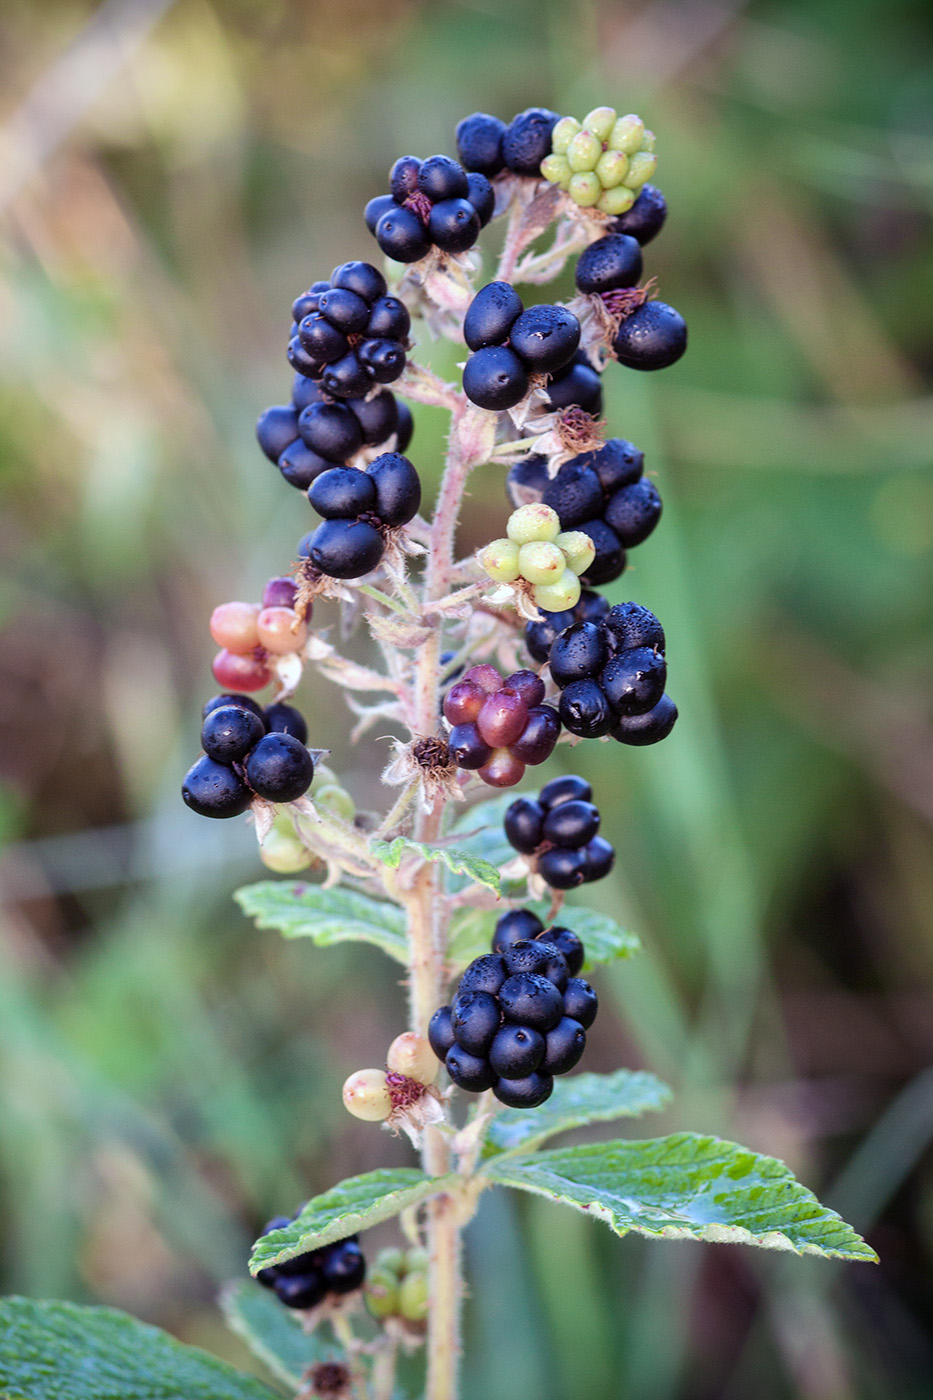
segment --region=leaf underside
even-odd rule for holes
[[[494,1181],[567,1204],[607,1223],[620,1236],[632,1231],[651,1237],[744,1243],[775,1249],[853,1260],[876,1261],[876,1255],[845,1222],[798,1182],[783,1163],[721,1139],[689,1133],[640,1142],[620,1141],[553,1150],[527,1156],[495,1158],[481,1169]]]
[[[322,1343],[319,1332],[309,1333],[303,1330],[301,1319],[294,1310],[284,1307],[273,1293],[251,1280],[238,1280],[227,1285],[223,1291],[220,1301],[228,1325],[277,1378],[293,1389],[297,1389],[307,1368],[319,1363],[339,1359],[338,1351]]]
[[[610,1121],[662,1109],[672,1098],[671,1090],[651,1073],[621,1069],[610,1074],[583,1073],[569,1078],[556,1080],[553,1093],[546,1103],[533,1110],[507,1109],[496,1114],[487,1130],[485,1154],[521,1151],[528,1152],[556,1134],[593,1123]]]
[[[384,864],[394,869],[398,867],[406,853],[410,851],[419,854],[424,860],[443,863],[451,873],[466,875],[470,881],[490,888],[498,895],[500,888],[500,875],[497,867],[481,857],[463,849],[427,845],[400,835],[391,841],[375,840],[371,842],[371,849],[374,856]]]
[[[0,1397],[11,1400],[280,1400],[270,1388],[198,1348],[185,1346],[158,1328],[140,1322],[121,1311],[100,1307],[82,1307],[69,1303],[11,1297],[0,1299]]]
[[[341,1182],[326,1192],[309,1200],[294,1221],[261,1237],[255,1244],[249,1266],[252,1273],[302,1254],[370,1227],[394,1216],[443,1189],[452,1178],[433,1178],[414,1168],[393,1168],[376,1170]]]
[[[400,963],[407,966],[408,944],[404,911],[389,902],[376,900],[358,892],[341,888],[325,889],[320,886],[288,880],[261,882],[239,889],[234,896],[245,913],[256,921],[258,927],[276,929],[286,938],[310,937],[318,946],[330,946],[345,941],[364,941],[376,946]]]

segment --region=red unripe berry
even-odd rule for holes
[[[215,607],[210,620],[210,630],[215,643],[231,652],[242,654],[250,652],[259,644],[257,629],[257,620],[260,610],[259,605],[238,601],[232,601]]]
[[[520,695],[513,691],[501,689],[486,698],[479,713],[476,723],[483,740],[495,748],[507,746],[518,739],[526,726],[528,718],[528,707]]]
[[[261,611],[257,620],[257,630],[260,644],[269,652],[279,655],[296,651],[302,648],[307,640],[307,627],[304,621],[297,618],[293,610],[287,607],[266,607]]]
[[[507,787],[514,786],[522,780],[525,772],[525,764],[511,754],[507,748],[496,748],[490,760],[477,772],[483,781],[494,787]]]
[[[219,652],[212,663],[212,672],[216,681],[225,691],[246,693],[262,689],[271,682],[272,676],[263,657],[258,658],[252,655],[244,655],[224,649]]]
[[[541,677],[531,670],[523,669],[507,677],[504,683],[504,688],[517,692],[529,708],[540,705],[544,698],[546,691],[546,686]]]
[[[487,664],[480,664],[469,669],[465,674],[463,679],[473,681],[489,694],[495,693],[502,687],[503,681],[501,675],[494,666]]]
[[[297,592],[297,584],[293,578],[286,576],[278,576],[268,580],[263,590],[262,599],[262,607],[286,607],[293,608]],[[311,606],[309,602],[306,614],[306,620],[310,622],[311,614]]]
[[[487,692],[477,681],[465,678],[453,685],[445,698],[443,709],[445,718],[453,725],[475,722],[482,706],[487,697]]]

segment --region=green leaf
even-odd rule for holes
[[[515,859],[518,854],[506,839],[503,824],[506,811],[516,797],[512,792],[473,805],[459,816],[451,828],[451,834],[457,837],[460,848],[487,861],[498,869]]]
[[[486,860],[460,849],[427,845],[400,835],[391,842],[372,840],[371,845],[372,854],[384,864],[395,870],[408,850],[416,852],[426,861],[441,862],[454,874],[464,874],[473,882],[488,887],[498,894],[500,889],[500,875],[498,869]]]
[[[286,938],[310,937],[318,946],[330,946],[343,941],[354,940],[372,943],[404,966],[408,963],[408,944],[404,912],[392,903],[376,900],[357,892],[340,888],[327,889],[316,885],[284,880],[261,882],[239,889],[234,896],[245,913],[255,919],[258,927],[278,929]]]
[[[530,1151],[555,1134],[596,1122],[610,1121],[662,1109],[672,1097],[671,1090],[651,1073],[621,1069],[611,1074],[586,1073],[556,1080],[552,1095],[545,1104],[534,1110],[507,1109],[499,1112],[488,1126],[485,1153]]]
[[[377,1170],[345,1180],[326,1192],[309,1200],[295,1220],[288,1225],[264,1235],[256,1242],[250,1262],[251,1272],[279,1263],[372,1226],[443,1190],[452,1177],[433,1178],[412,1167]]]
[[[548,1151],[528,1156],[495,1158],[482,1169],[492,1180],[567,1204],[604,1221],[620,1236],[632,1231],[651,1237],[747,1243],[770,1248],[856,1260],[876,1261],[876,1255],[836,1213],[822,1206],[782,1162],[712,1137],[683,1133],[644,1142],[618,1141]]]
[[[102,1307],[82,1307],[69,1303],[12,1297],[0,1299],[0,1394],[7,1400],[182,1400],[279,1400],[273,1390],[199,1349],[183,1345],[158,1328],[140,1322],[125,1313]]]
[[[554,921],[560,926],[571,928],[584,942],[586,953],[584,969],[589,969],[598,964],[630,956],[641,947],[636,935],[622,928],[609,916],[586,908],[564,905]],[[452,971],[464,967],[474,958],[490,950],[495,924],[500,915],[497,911],[457,910],[451,923],[448,959]],[[546,922],[550,907],[549,903],[536,902],[525,905]]]
[[[244,1340],[251,1350],[277,1378],[293,1389],[297,1389],[307,1368],[322,1362],[339,1360],[337,1349],[323,1343],[318,1332],[310,1333],[304,1331],[298,1313],[282,1305],[271,1291],[250,1280],[238,1280],[225,1287],[220,1299],[222,1310],[231,1329]]]

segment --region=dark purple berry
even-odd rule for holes
[[[512,327],[524,310],[523,302],[509,282],[497,281],[485,285],[474,297],[467,311],[464,323],[464,336],[467,346],[472,350],[476,351],[484,347],[501,345],[508,337]]]
[[[457,994],[451,1005],[453,1030],[458,1045],[473,1055],[484,1057],[502,1020],[499,1004],[494,996],[482,991],[464,991]]]
[[[318,378],[323,371],[324,363],[311,356],[303,346],[296,333],[290,340],[287,348],[286,357],[288,361],[296,371],[307,377]]]
[[[466,198],[454,198],[444,200],[433,205],[428,222],[428,232],[433,243],[444,251],[452,253],[463,253],[474,245],[479,234],[481,226],[479,215],[471,203]]]
[[[308,498],[313,508],[325,519],[354,519],[363,513],[375,509],[376,493],[374,484],[367,472],[350,467],[337,466],[325,471],[313,481],[308,491]]]
[[[428,1027],[428,1040],[437,1058],[443,1061],[455,1043],[455,1037],[453,1029],[451,1006],[441,1006],[431,1017]]]
[[[553,1091],[553,1076],[539,1071],[534,1071],[529,1075],[516,1079],[501,1077],[493,1086],[494,1095],[505,1105],[516,1108],[534,1108],[546,1101]]]
[[[573,851],[555,847],[544,852],[538,859],[538,872],[548,885],[557,889],[569,889],[578,887],[586,878],[586,865],[583,851]]]
[[[595,417],[602,411],[602,386],[599,373],[586,362],[578,358],[570,364],[567,369],[551,379],[547,387],[548,405],[551,410],[563,410],[576,407]]]
[[[421,259],[430,251],[431,243],[425,226],[412,209],[398,205],[382,215],[376,225],[375,234],[379,246],[386,255],[399,262],[408,263]]]
[[[584,1051],[586,1043],[586,1035],[583,1026],[577,1021],[565,1015],[561,1020],[545,1037],[545,1054],[540,1067],[542,1072],[553,1075],[560,1075],[566,1073],[578,1063]]]
[[[396,450],[403,453],[407,450],[412,438],[414,430],[414,420],[410,409],[406,403],[399,401],[397,405],[398,425],[396,432]]]
[[[583,293],[597,294],[634,286],[642,276],[642,256],[640,244],[632,237],[617,233],[610,233],[591,244],[580,254],[575,273],[576,288]]]
[[[452,727],[448,737],[449,750],[457,766],[466,770],[475,770],[483,767],[492,758],[493,748],[485,743],[475,723],[467,722]]]
[[[217,762],[204,755],[188,771],[183,781],[182,795],[186,805],[199,815],[214,818],[229,818],[237,816],[249,808],[253,795],[232,768]]]
[[[532,854],[541,843],[544,814],[544,807],[537,801],[527,797],[518,799],[510,805],[505,814],[504,823],[505,834],[512,847],[524,854]]]
[[[465,970],[460,979],[457,993],[472,992],[483,992],[493,996],[497,994],[507,976],[506,965],[502,957],[494,953],[489,953],[473,960]]]
[[[278,405],[266,409],[260,416],[256,424],[256,436],[262,451],[271,461],[276,462],[284,450],[298,435],[298,414],[293,406]]]
[[[489,1051],[489,1063],[496,1075],[510,1079],[522,1079],[531,1074],[538,1068],[545,1054],[545,1038],[540,1032],[528,1026],[510,1024],[502,1027],[496,1034]]]
[[[299,323],[298,336],[303,347],[312,358],[318,361],[328,363],[339,360],[349,352],[350,346],[345,334],[321,314],[317,313],[306,317]]]
[[[635,602],[627,602],[613,605],[604,618],[604,629],[612,651],[623,651],[641,647],[651,647],[663,653],[665,649],[665,637],[663,629],[657,617],[645,607]]]
[[[642,714],[654,708],[664,692],[667,674],[664,655],[648,647],[640,647],[620,652],[608,662],[600,678],[600,685],[608,701],[617,714],[627,715]]]
[[[683,319],[675,309],[662,302],[654,300],[646,302],[622,321],[612,346],[613,352],[620,364],[639,370],[657,370],[670,366],[682,357],[687,345],[687,328]]]
[[[255,714],[237,705],[228,705],[212,710],[205,719],[201,731],[201,745],[208,757],[221,764],[230,765],[243,759],[266,731],[266,724]]]
[[[513,324],[510,335],[510,346],[533,373],[551,374],[561,369],[571,361],[578,347],[580,338],[580,325],[575,315],[562,305],[541,304],[525,310]]]
[[[597,833],[600,822],[600,813],[593,803],[579,800],[572,800],[556,805],[547,812],[543,825],[543,837],[555,846],[571,849],[577,849],[585,845]]]
[[[595,679],[588,678],[571,682],[562,692],[559,703],[559,716],[564,727],[574,734],[586,738],[596,738],[610,732],[616,718],[600,685]]]
[[[265,723],[265,712],[263,708],[252,696],[241,694],[226,692],[210,698],[204,705],[202,709],[202,721],[214,711],[224,706],[235,706],[253,713]]]
[[[503,167],[502,142],[506,129],[505,123],[493,116],[483,113],[474,113],[459,122],[456,129],[458,156],[463,167],[468,171],[477,171],[491,177],[497,174]]]
[[[627,440],[609,439],[598,451],[584,455],[574,460],[586,463],[595,471],[606,496],[610,496],[616,491],[641,479],[644,466],[644,453]]]
[[[297,708],[286,703],[280,701],[267,706],[265,712],[266,723],[269,731],[289,734],[302,744],[306,744],[308,736],[307,724],[303,716]]]
[[[373,303],[365,334],[370,337],[404,341],[409,334],[411,322],[407,307],[399,298],[389,295],[381,297]]]
[[[391,195],[398,203],[402,203],[418,189],[418,177],[421,167],[421,161],[413,156],[407,155],[398,158],[393,164],[389,172],[389,184]]]
[[[313,778],[314,766],[311,756],[304,744],[288,733],[268,733],[254,747],[246,763],[246,778],[254,792],[272,802],[294,802],[306,792]]]
[[[610,732],[612,738],[632,746],[645,746],[659,742],[669,735],[676,721],[678,714],[677,707],[666,693],[652,709],[639,715],[621,717]]]
[[[335,268],[330,279],[332,287],[344,289],[354,292],[368,303],[373,303],[378,298],[385,296],[387,289],[385,277],[377,268],[368,263],[360,261],[350,261]]]
[[[456,161],[445,155],[435,155],[422,162],[417,178],[417,188],[434,204],[458,198],[465,198],[468,192],[467,176],[462,166]]]
[[[278,461],[279,470],[286,481],[296,489],[307,490],[313,480],[323,472],[332,468],[334,463],[311,450],[299,437],[285,449]]]
[[[377,567],[385,552],[385,544],[379,531],[367,521],[325,520],[313,533],[307,555],[316,568],[331,577],[352,579],[362,577]]]
[[[531,910],[519,908],[507,912],[500,917],[496,924],[493,939],[493,950],[503,949],[521,940],[534,939],[543,931],[543,923]]]
[[[603,517],[617,535],[624,548],[631,548],[642,542],[651,534],[661,517],[662,505],[660,496],[653,482],[648,477],[642,477],[639,481],[616,492],[607,503]]]
[[[303,410],[298,419],[298,431],[301,438],[312,451],[334,463],[344,463],[358,451],[363,443],[362,429],[354,414],[346,405],[339,403],[313,403]]]
[[[608,658],[608,649],[600,627],[592,622],[573,623],[557,637],[550,649],[548,660],[552,678],[562,688],[574,681],[591,678],[597,675],[605,665]]]
[[[600,836],[595,836],[587,844],[583,852],[585,860],[585,881],[589,882],[603,878],[609,873],[615,863],[615,851],[611,844],[604,838]]]
[[[336,1242],[325,1251],[322,1269],[323,1278],[328,1292],[340,1295],[348,1294],[360,1287],[364,1281],[366,1272],[365,1258],[358,1244],[347,1240]]]
[[[296,410],[300,411],[311,403],[321,401],[321,390],[318,382],[303,375],[297,373],[293,376],[292,391],[292,402]]]
[[[399,206],[391,195],[382,195],[371,199],[367,204],[364,211],[364,219],[371,234],[375,234],[377,226],[383,215],[396,210]]]
[[[560,117],[547,109],[530,108],[515,116],[503,134],[501,150],[505,165],[512,171],[520,175],[539,176],[541,163],[551,150],[551,133]]]
[[[548,962],[548,954],[544,945],[531,938],[511,943],[502,950],[502,961],[508,976],[513,976],[522,973],[534,973],[545,975],[545,968]]]
[[[578,775],[566,774],[551,780],[541,789],[538,800],[543,808],[548,810],[564,802],[580,800],[588,802],[592,800],[593,794],[590,784]]]
[[[468,177],[468,192],[467,199],[476,211],[481,227],[485,227],[493,216],[495,205],[495,193],[486,175],[478,172],[469,172]]]
[[[565,531],[574,530],[582,523],[599,516],[603,512],[604,500],[603,490],[598,476],[591,468],[576,461],[571,461],[562,466],[553,480],[549,480],[539,499],[556,511],[560,519],[561,529]]]
[[[569,929],[557,926],[549,928],[535,936],[538,940],[554,946],[561,952],[565,960],[570,976],[576,976],[579,972],[584,960],[584,947],[579,937]]]
[[[493,1087],[496,1077],[487,1059],[471,1054],[456,1043],[446,1055],[445,1064],[448,1074],[455,1085],[471,1092],[482,1092]]]
[[[518,973],[508,978],[500,988],[498,1002],[506,1021],[523,1025],[545,1032],[557,1024],[563,1013],[562,995],[550,980],[540,974]]]
[[[558,712],[551,705],[542,705],[529,708],[526,725],[519,739],[507,746],[512,756],[529,765],[533,766],[546,761],[553,751],[559,737],[561,725]]]
[[[369,319],[370,310],[366,301],[358,294],[348,289],[337,287],[323,293],[319,300],[319,313],[346,334],[364,332]]]
[[[616,218],[612,226],[614,231],[634,237],[643,246],[647,245],[660,231],[664,224],[667,213],[666,199],[660,190],[649,184],[645,184],[631,208],[624,214]]]
[[[409,522],[418,511],[421,501],[421,484],[417,471],[409,460],[398,452],[382,453],[366,467],[366,474],[372,482],[375,489],[375,511],[381,521],[389,527],[397,527]]]
[[[571,978],[568,982],[563,994],[563,1014],[579,1023],[585,1030],[589,1029],[596,1017],[598,1006],[597,994],[588,982],[579,978]]]
[[[352,412],[360,427],[365,445],[375,446],[384,443],[393,433],[397,432],[402,407],[389,390],[381,390],[368,398],[347,400],[346,405]]]
[[[524,364],[511,349],[500,346],[490,346],[474,352],[468,359],[463,372],[463,387],[467,397],[480,407],[494,412],[512,407],[524,397],[528,390],[528,376]]]
[[[373,387],[374,373],[360,358],[356,351],[352,351],[340,359],[327,365],[322,375],[322,384],[325,391],[334,398],[343,399],[362,397]]]
[[[310,1309],[323,1301],[327,1291],[323,1276],[318,1272],[294,1277],[278,1276],[272,1285],[278,1299],[287,1307],[300,1310]]]
[[[508,499],[515,508],[542,500],[544,493],[551,481],[548,471],[547,458],[534,453],[509,467],[506,482],[506,491]]]
[[[579,525],[578,529],[590,537],[596,550],[595,557],[587,569],[585,579],[588,584],[602,584],[612,581],[622,573],[626,566],[626,554],[613,530],[601,519],[594,519]]]

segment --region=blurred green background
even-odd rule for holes
[[[930,7],[893,0],[688,0],[684,3],[420,3],[416,0],[108,0],[7,0],[0,12],[0,545],[0,828],[0,1261],[3,1290],[115,1303],[242,1362],[213,1305],[218,1282],[240,1272],[259,1223],[345,1175],[411,1157],[407,1148],[342,1113],[338,1087],[350,1069],[380,1061],[404,1014],[396,973],[374,951],[316,951],[252,929],[231,904],[231,890],[262,873],[246,824],[201,822],[180,804],[179,777],[196,755],[199,705],[211,692],[209,610],[286,568],[312,514],[255,448],[252,420],[289,391],[283,348],[292,297],[339,261],[376,252],[360,215],[396,155],[453,151],[456,120],[477,108],[505,117],[537,103],[579,116],[598,102],[641,111],[655,131],[671,218],[645,263],[692,328],[688,357],[662,376],[606,373],[609,428],[644,447],[665,499],[663,524],[608,593],[648,603],[664,620],[679,727],[658,749],[576,748],[571,763],[591,775],[620,862],[592,899],[642,933],[644,954],[598,979],[604,1006],[588,1066],[649,1065],[676,1087],[675,1107],[642,1131],[711,1130],[783,1158],[877,1247],[882,1265],[841,1267],[735,1249],[624,1240],[556,1208],[491,1192],[469,1234],[468,1400],[891,1400],[933,1394],[933,666],[933,402],[923,381],[932,364],[933,51]],[[384,738],[347,747],[348,718],[327,681],[303,690],[313,732],[362,806],[377,804]],[[506,510],[499,472],[479,472],[464,515],[464,549],[500,533]],[[438,478],[444,420],[419,409],[411,454],[427,483]]]

